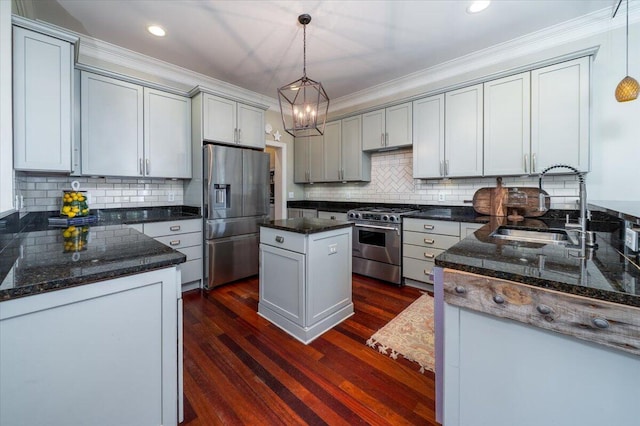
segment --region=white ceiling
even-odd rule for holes
[[[420,1],[390,0],[321,1],[187,0],[48,0],[32,2],[34,17],[92,37],[154,57],[273,98],[277,98],[276,89],[302,76],[303,27],[296,21],[299,14],[308,12],[313,18],[307,29],[307,75],[315,80],[321,81],[331,99],[336,99],[506,41],[606,8],[611,11],[613,0],[494,0],[487,10],[474,16],[465,12],[470,0],[428,0]],[[167,30],[166,38],[156,38],[145,31],[149,24],[159,24]]]

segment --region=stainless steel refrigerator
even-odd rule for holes
[[[204,274],[209,275],[205,281],[205,288],[209,289],[226,283],[257,274],[259,270],[259,225],[269,219],[269,155],[261,151],[211,144],[206,144],[203,148],[204,211],[207,266]]]

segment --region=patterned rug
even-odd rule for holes
[[[367,345],[373,348],[377,348],[379,352],[396,359],[399,354],[409,360],[419,364],[421,374],[426,370],[434,371],[434,331],[433,312],[434,300],[429,294],[424,294],[367,340]]]

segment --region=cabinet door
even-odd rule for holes
[[[145,175],[153,177],[178,178],[191,178],[191,99],[152,89],[144,88],[144,130]]]
[[[376,150],[384,148],[385,140],[385,110],[383,109],[366,113],[362,115],[362,138],[363,136],[362,147],[363,151]]]
[[[335,121],[326,124],[323,137],[324,163],[324,181],[340,181],[342,178],[341,153],[342,130],[341,121]]]
[[[309,137],[297,137],[294,141],[294,183],[305,183],[309,181]]]
[[[446,93],[445,112],[445,174],[450,177],[482,176],[483,144],[483,85],[479,84]]]
[[[143,87],[104,76],[81,72],[81,126],[82,174],[105,176],[142,176],[144,171],[143,150]]]
[[[443,176],[444,172],[445,137],[444,131],[445,127],[445,96],[442,94],[415,101],[413,106],[413,110],[415,117],[413,121],[413,134],[414,138],[413,151],[413,178],[439,178]]]
[[[14,168],[18,170],[33,170],[67,172],[71,172],[71,144],[72,128],[71,113],[72,71],[73,67],[72,56],[72,47],[70,43],[18,27],[13,27],[13,64]]]
[[[237,106],[237,120],[238,136],[237,138],[238,144],[249,147],[255,148],[264,149],[265,145],[264,120],[264,113],[261,109],[238,103]]]
[[[385,122],[386,126],[385,135],[385,147],[389,148],[394,147],[398,147],[411,146],[413,141],[412,132],[412,102],[407,103],[387,108],[385,112],[386,117]]]
[[[531,117],[532,173],[539,173],[549,166],[556,164],[568,164],[582,171],[589,171],[589,106],[590,100],[589,77],[590,57],[586,57],[531,71],[531,85],[532,91],[531,100],[532,108]],[[564,171],[559,169],[559,174]]]
[[[308,138],[309,142],[309,182],[321,182],[325,180],[324,171],[324,151],[323,136],[313,136]]]
[[[236,144],[236,135],[237,109],[236,102],[227,99],[205,94],[203,98],[203,135],[205,140],[230,144]]]
[[[342,181],[370,181],[370,162],[369,155],[362,152],[362,120],[361,115],[348,118],[342,120],[342,144],[341,148],[342,176]]]
[[[484,83],[484,175],[521,175],[529,172],[530,152],[530,73],[528,72]]]

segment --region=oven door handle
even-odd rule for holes
[[[399,228],[393,227],[388,227],[375,225],[359,224],[355,224],[356,227],[369,228],[384,230],[387,230],[396,231],[397,234],[400,235]]]

